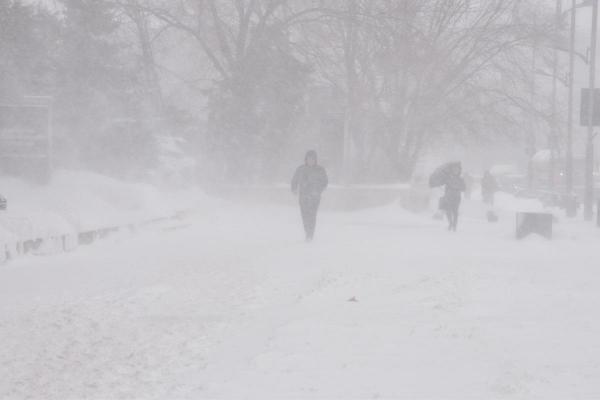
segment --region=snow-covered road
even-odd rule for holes
[[[42,399],[299,398],[401,398],[405,399],[600,398],[600,259],[597,230],[574,223],[560,223],[556,238],[552,242],[533,237],[520,242],[513,239],[512,218],[507,214],[499,224],[488,224],[474,214],[467,216],[455,235],[445,231],[441,222],[403,212],[397,206],[352,213],[323,213],[316,242],[308,245],[302,241],[297,210],[283,207],[246,207],[210,203],[178,229],[148,232],[132,237],[117,237],[70,254],[19,260],[0,267],[0,399]]]

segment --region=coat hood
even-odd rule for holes
[[[316,163],[318,163],[318,159],[317,152],[314,150],[308,150],[305,156],[305,163],[307,163],[309,158],[313,158],[314,159]]]

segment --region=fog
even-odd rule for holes
[[[0,378],[0,399],[152,399],[411,398],[434,399],[493,398],[600,398],[599,325],[592,316],[600,302],[597,245],[600,235],[600,168],[596,136],[600,118],[596,57],[598,0],[0,0]]]

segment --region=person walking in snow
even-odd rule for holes
[[[448,229],[452,231],[456,231],[458,222],[459,210],[461,201],[462,193],[466,190],[466,186],[465,182],[461,176],[462,169],[459,163],[452,166],[449,172],[445,185],[445,193],[442,199],[443,210],[445,210],[449,225]]]
[[[463,178],[466,186],[465,194],[465,198],[469,200],[471,199],[472,189],[474,180],[472,176],[467,172],[463,174]]]
[[[317,154],[313,149],[306,153],[304,164],[298,167],[292,179],[291,186],[292,192],[296,195],[298,195],[301,215],[306,236],[306,241],[312,241],[315,231],[317,214],[320,203],[322,193],[328,187],[328,177],[325,168],[318,164],[318,159]]]
[[[498,184],[494,176],[489,172],[491,171],[486,171],[481,181],[481,186],[482,198],[485,204],[489,204],[494,205],[494,196],[498,189]]]

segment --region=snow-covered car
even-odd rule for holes
[[[490,172],[497,181],[499,190],[507,193],[516,194],[524,188],[527,180],[526,175],[522,174],[516,166],[508,164],[506,165],[495,165],[490,168]]]

